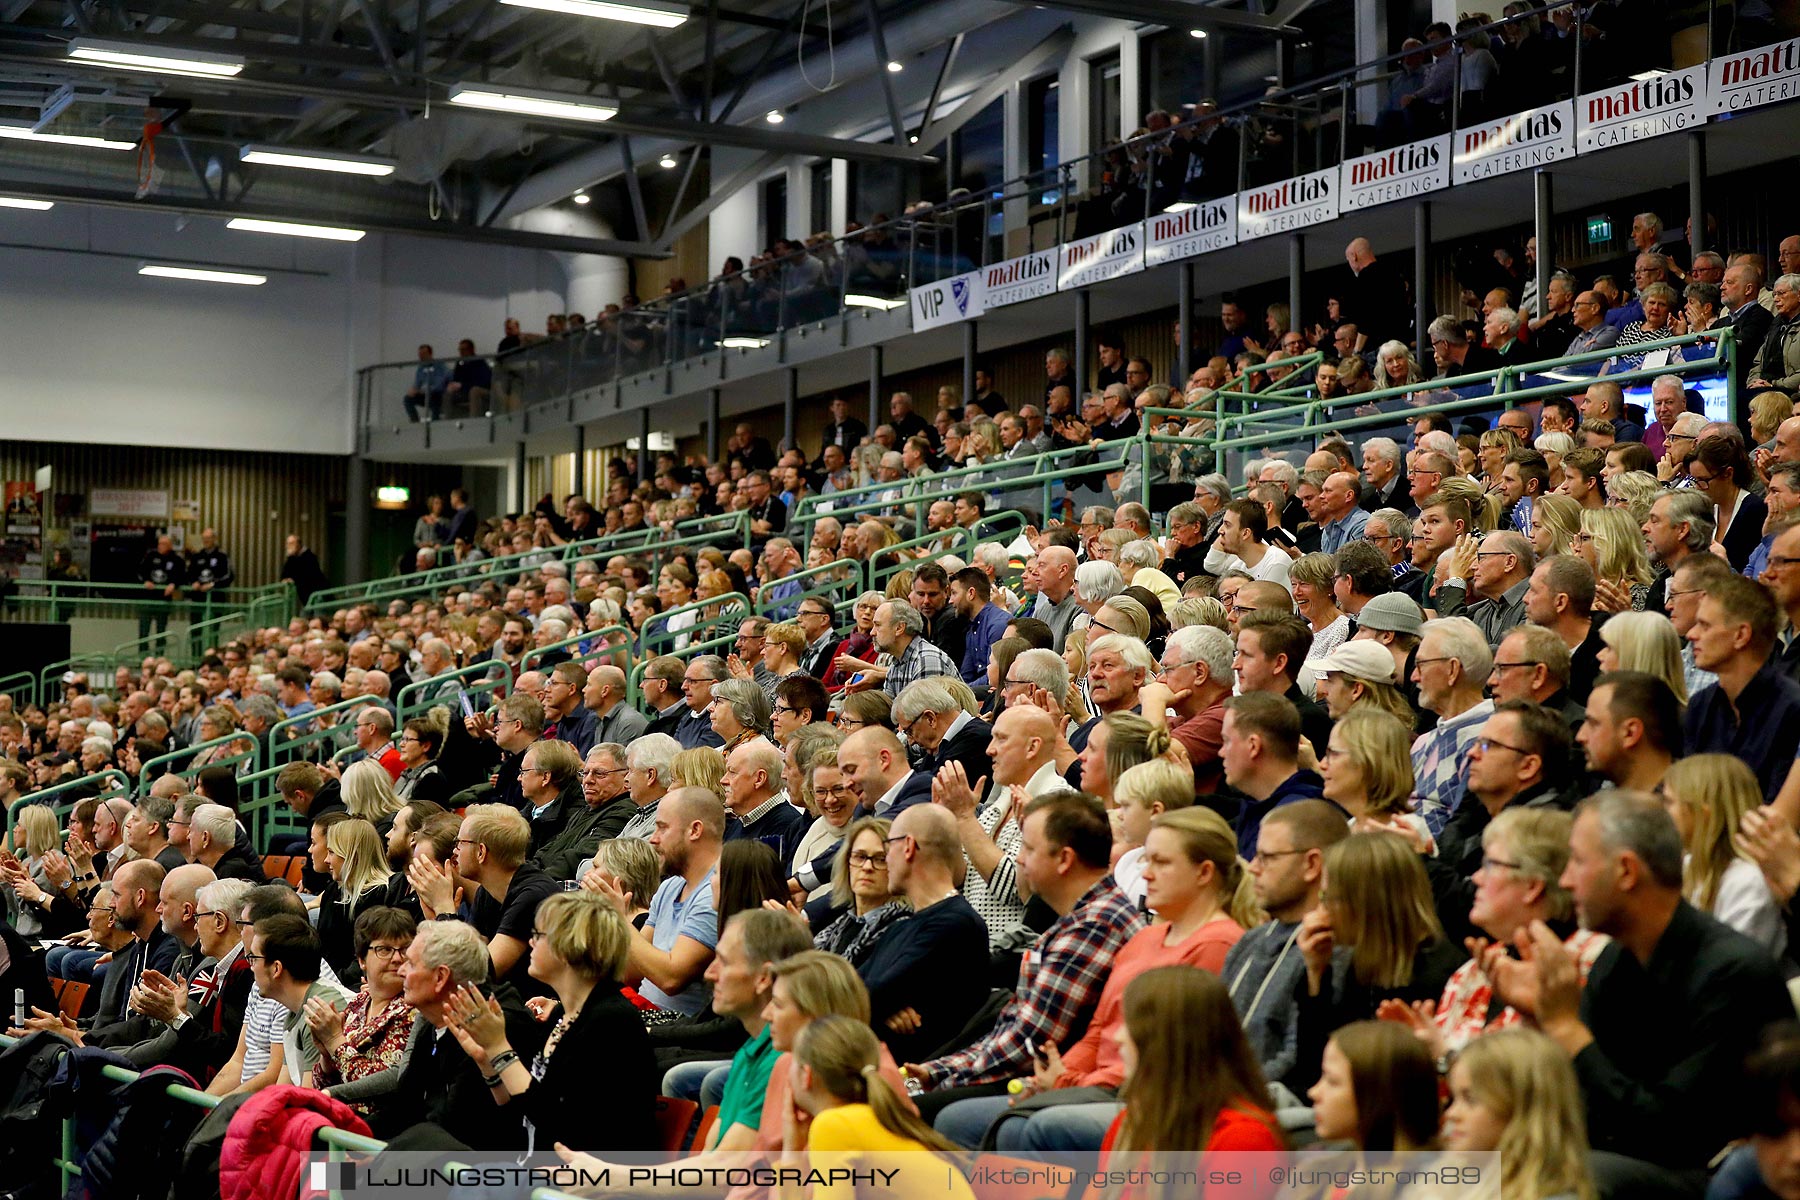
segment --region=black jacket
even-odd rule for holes
[[[478,1068],[447,1029],[441,1032],[420,1018],[405,1053],[395,1091],[382,1099],[372,1123],[378,1136],[387,1138],[419,1122],[433,1123],[470,1148],[485,1150],[521,1149],[525,1146],[524,1105],[497,1106]],[[518,991],[503,982],[489,990],[501,1003],[508,1043],[529,1064],[550,1031],[525,1009]]]
[[[596,808],[585,804],[574,812],[558,834],[538,849],[529,861],[554,878],[561,880],[573,879],[580,863],[592,856],[601,841],[616,837],[637,810],[628,793],[622,794]]]
[[[1460,945],[1466,937],[1491,937],[1488,933],[1475,927],[1469,919],[1476,888],[1472,876],[1480,869],[1483,855],[1482,836],[1493,817],[1475,795],[1466,793],[1438,837],[1438,854],[1423,858],[1431,884],[1440,921],[1452,943]],[[1504,808],[1538,808],[1571,809],[1573,797],[1556,784],[1546,781],[1537,788],[1513,798]]]
[[[647,1032],[635,1009],[616,987],[597,986],[559,1040],[541,1075],[518,1102],[532,1128],[534,1148],[539,1152],[553,1151],[556,1143],[597,1145],[607,1150],[652,1150],[660,1148],[652,1113],[662,1078]],[[561,1015],[560,1007],[544,1028],[553,1029]]]
[[[992,761],[987,752],[993,733],[992,726],[978,719],[971,718],[955,735],[940,742],[936,752],[919,764],[919,768],[934,777],[941,766],[953,761],[961,763],[972,788],[991,775]]]

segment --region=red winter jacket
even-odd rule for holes
[[[371,1129],[348,1106],[317,1091],[286,1085],[268,1087],[252,1095],[231,1119],[221,1155],[220,1200],[298,1200],[314,1194],[308,1178],[308,1155],[315,1151],[314,1136],[319,1129],[332,1126],[369,1137]]]

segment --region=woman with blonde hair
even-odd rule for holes
[[[1109,808],[1114,806],[1113,783],[1133,767],[1169,755],[1173,743],[1167,728],[1131,712],[1117,712],[1106,715],[1091,728],[1087,742],[1080,754],[1082,790],[1101,798]]]
[[[1306,976],[1297,987],[1297,1070],[1317,1069],[1332,1032],[1349,1023],[1374,1017],[1382,1000],[1437,1000],[1452,973],[1466,960],[1465,952],[1447,941],[1437,915],[1431,885],[1419,856],[1404,838],[1391,832],[1358,833],[1328,849],[1325,860],[1325,890],[1319,905],[1305,915],[1295,941],[1305,963]],[[1338,946],[1351,947],[1350,956],[1333,956]]]
[[[376,760],[366,758],[352,764],[343,773],[340,786],[342,798],[350,814],[368,821],[384,836],[391,827],[394,817],[405,804],[395,793],[387,770]]]
[[[725,756],[715,747],[701,746],[677,752],[671,763],[672,788],[698,786],[724,798],[720,784],[725,768]]]
[[[1623,602],[1628,601],[1630,611],[1641,611],[1644,607],[1654,575],[1649,564],[1645,541],[1640,524],[1625,509],[1601,507],[1583,509],[1581,531],[1573,541],[1574,552],[1594,571],[1597,587],[1595,610],[1603,612],[1624,612]]]
[[[1194,625],[1203,625],[1229,632],[1228,615],[1223,604],[1214,596],[1187,596],[1178,601],[1169,612],[1171,631]]]
[[[25,804],[17,810],[12,838],[13,851],[26,878],[40,891],[49,894],[54,890],[43,868],[44,857],[61,846],[59,827],[52,808],[43,804]],[[19,933],[33,937],[43,934],[48,927],[44,910],[37,905],[23,902],[13,888],[0,884],[5,896],[5,916]]]
[[[1391,339],[1380,346],[1377,353],[1378,370],[1376,384],[1377,390],[1393,389],[1424,382],[1426,377],[1420,365],[1405,342]]]
[[[1143,856],[1145,843],[1155,819],[1164,814],[1193,805],[1195,799],[1193,771],[1167,758],[1156,758],[1129,768],[1114,783],[1115,808],[1112,817],[1115,859],[1113,869],[1114,882],[1137,903],[1143,903],[1145,891]]]
[[[1531,509],[1532,530],[1529,536],[1534,552],[1539,560],[1558,554],[1573,553],[1574,540],[1581,531],[1582,507],[1566,495],[1551,493],[1533,498]]]
[[[1523,446],[1517,434],[1511,429],[1501,427],[1484,431],[1478,438],[1477,460],[1486,486],[1491,491],[1501,486],[1501,474],[1507,455]]]
[[[1662,779],[1661,794],[1686,848],[1683,893],[1692,904],[1765,947],[1777,960],[1785,953],[1787,942],[1783,906],[1774,896],[1760,868],[1743,852],[1738,833],[1744,813],[1763,808],[1763,794],[1754,773],[1743,760],[1727,754],[1699,754],[1676,760]]]
[[[1562,459],[1576,448],[1573,438],[1567,433],[1561,431],[1539,434],[1532,446],[1544,455],[1549,472],[1549,477],[1545,485],[1545,494],[1553,493],[1562,481]]]
[[[866,1022],[837,1014],[817,1018],[800,1031],[792,1050],[789,1083],[791,1097],[784,1116],[781,1166],[803,1170],[865,1169],[878,1164],[895,1174],[886,1177],[899,1195],[923,1194],[925,1187],[948,1200],[975,1200],[966,1178],[944,1162],[917,1152],[957,1149],[919,1116],[903,1090],[896,1090],[883,1074],[881,1044]],[[785,1200],[797,1200],[807,1189],[785,1184],[779,1190]]]
[[[1640,526],[1647,520],[1651,508],[1662,489],[1662,485],[1653,473],[1639,471],[1628,471],[1615,476],[1608,486],[1608,506],[1625,509]]]
[[[1499,1156],[1501,1200],[1593,1200],[1596,1194],[1588,1164],[1588,1143],[1581,1089],[1567,1053],[1545,1034],[1530,1028],[1514,1028],[1479,1038],[1457,1057],[1448,1076],[1450,1102],[1444,1117],[1445,1148],[1466,1153],[1496,1152]]]
[[[844,912],[814,935],[814,946],[857,964],[863,960],[890,926],[912,915],[910,905],[892,890],[888,872],[888,834],[892,823],[885,818],[864,816],[852,821],[845,831],[833,861],[830,885],[830,903]]]
[[[1289,566],[1289,583],[1297,611],[1308,624],[1314,639],[1302,665],[1307,678],[1299,681],[1303,691],[1309,690],[1312,681],[1316,680],[1317,665],[1349,637],[1349,617],[1338,607],[1334,590],[1336,571],[1334,556],[1319,551],[1301,556]]]
[[[1069,718],[1084,725],[1092,715],[1090,700],[1086,650],[1088,638],[1088,629],[1070,629],[1066,636],[1061,656],[1069,671],[1069,686],[1064,696],[1055,698],[1063,705]]]
[[[1458,477],[1443,479],[1439,486],[1438,494],[1464,500],[1469,505],[1476,532],[1484,533],[1491,532],[1499,527],[1500,507],[1500,496],[1485,491],[1480,484],[1471,479]]]
[[[1398,820],[1414,826],[1421,836],[1429,840],[1423,819],[1411,811],[1410,801],[1415,781],[1410,753],[1413,727],[1387,711],[1365,704],[1352,707],[1331,729],[1328,746],[1320,762],[1324,798],[1337,804],[1350,814],[1353,822],[1365,818],[1380,822]]]
[[[1600,627],[1601,647],[1597,653],[1601,672],[1624,670],[1648,673],[1664,680],[1684,705],[1688,700],[1681,641],[1669,617],[1654,612],[1627,612],[1617,614]]]
[[[329,824],[325,832],[326,870],[331,880],[324,887],[317,910],[317,927],[324,957],[342,979],[352,987],[359,985],[361,976],[354,945],[354,930],[357,919],[371,908],[390,904],[392,874],[385,850],[385,840],[369,820],[347,817]]]

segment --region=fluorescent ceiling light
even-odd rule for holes
[[[247,145],[240,148],[240,160],[249,163],[379,177],[393,174],[397,167],[397,161],[389,158],[321,150],[302,150],[270,145]]]
[[[775,110],[770,110],[766,115],[766,122],[772,124],[781,124],[786,118],[779,108]]]
[[[850,293],[845,296],[845,302],[846,306],[876,309],[885,311],[904,306],[909,302],[905,300],[891,299],[865,294]]]
[[[117,42],[79,36],[68,44],[68,58],[75,60],[153,73],[220,78],[236,76],[244,69],[245,60],[237,55],[173,48],[160,51],[135,42]]]
[[[886,69],[891,73],[900,73],[904,68],[902,63],[894,60],[889,60],[886,65]]]
[[[451,89],[448,99],[453,104],[524,115],[593,122],[609,120],[620,111],[615,103],[579,96],[499,85],[461,83]]]
[[[7,120],[0,122],[0,138],[125,151],[136,149],[136,143],[89,135],[58,134],[37,132],[30,121]]]
[[[1663,69],[1650,69],[1628,76],[1634,81],[1646,82],[1663,76],[1669,73]]]
[[[665,169],[673,169],[678,165],[677,161],[673,154],[669,153],[665,153],[659,161],[659,165]]]
[[[744,336],[727,336],[721,340],[721,345],[726,348],[733,349],[760,349],[769,345],[769,340],[764,338]]]
[[[238,217],[226,222],[229,229],[350,242],[360,241],[366,234],[365,230],[274,220]]]
[[[1203,29],[1195,28],[1189,30],[1190,36],[1197,39],[1205,39],[1208,35],[1207,31]]]
[[[139,267],[139,275],[187,280],[251,286],[258,286],[267,282],[267,276],[252,273],[194,268],[173,265],[146,263]]]
[[[6,208],[36,211],[47,211],[53,207],[53,202],[33,199],[6,197],[0,197],[0,208]]]
[[[619,21],[667,29],[677,27],[685,22],[690,14],[686,5],[648,0],[500,0],[504,4],[588,17]]]

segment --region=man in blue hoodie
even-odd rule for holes
[[[1304,799],[1322,799],[1322,779],[1316,772],[1301,769],[1297,763],[1302,724],[1296,706],[1284,697],[1264,692],[1250,692],[1226,700],[1220,752],[1227,783],[1250,798],[1239,813],[1237,830],[1240,853],[1247,861],[1256,854],[1260,824],[1266,815],[1282,805]]]

